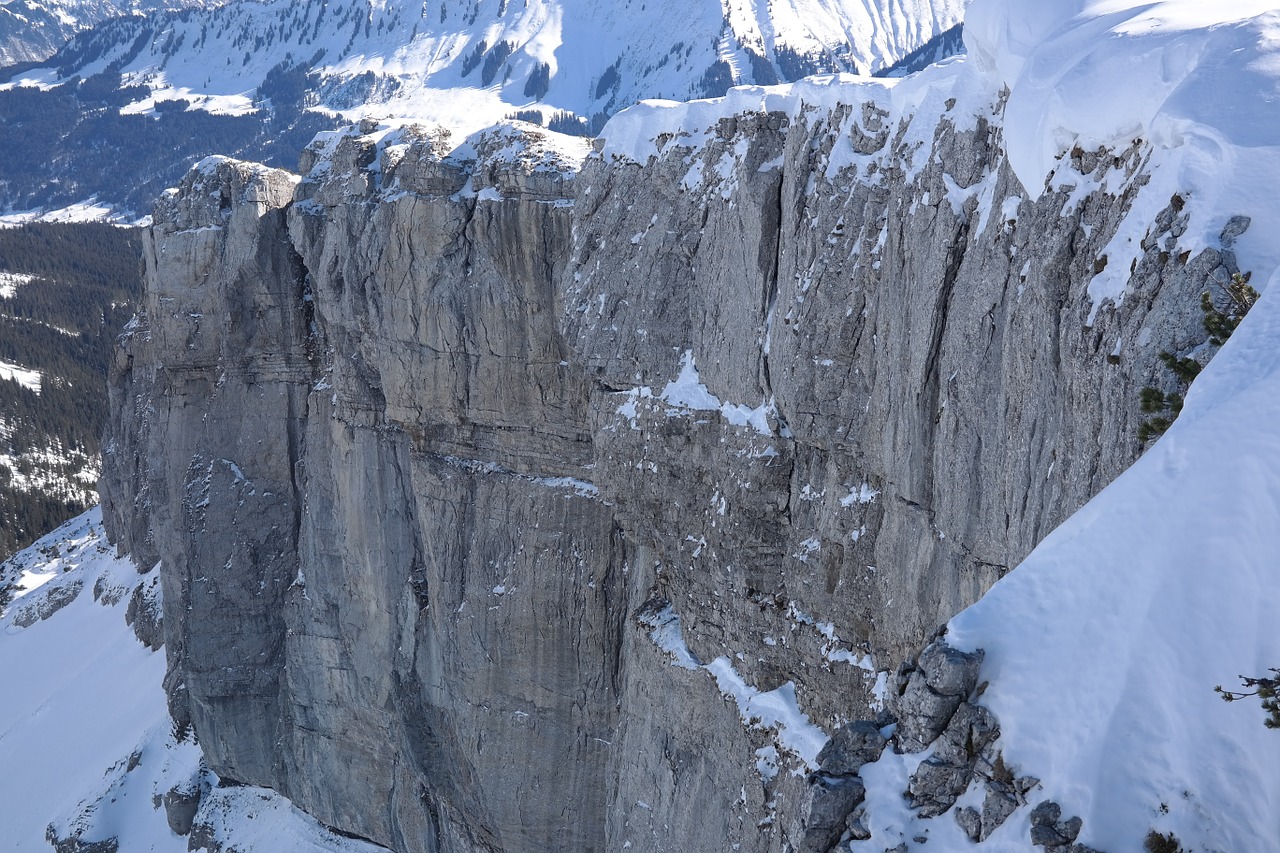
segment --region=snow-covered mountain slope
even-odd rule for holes
[[[0,4],[0,66],[44,60],[56,53],[72,36],[109,18],[125,15],[135,15],[173,9],[216,6],[220,0],[7,0]]]
[[[974,0],[966,26],[969,51],[978,68],[1011,88],[1004,132],[1011,162],[1032,191],[1067,148],[1125,147],[1134,137],[1153,141],[1153,180],[1189,190],[1199,209],[1191,218],[1189,233],[1210,228],[1204,218],[1247,210],[1255,217],[1249,236],[1234,247],[1264,296],[1192,386],[1184,411],[1164,437],[1128,471],[1046,539],[1019,567],[949,625],[946,641],[960,650],[985,650],[980,702],[1000,720],[999,746],[1012,771],[1041,780],[1029,802],[1052,800],[1084,823],[1077,842],[1103,851],[1139,851],[1153,832],[1196,851],[1273,850],[1280,835],[1280,735],[1265,728],[1257,700],[1227,704],[1213,691],[1216,684],[1239,688],[1239,674],[1257,676],[1280,664],[1276,603],[1280,585],[1280,304],[1280,204],[1280,117],[1271,106],[1280,92],[1280,13],[1271,2],[1056,2],[1031,5],[1005,0]],[[927,834],[930,848],[961,849],[969,840],[951,815],[925,821],[910,812],[900,793],[921,757],[889,755],[863,770],[872,837],[850,848],[875,852]],[[1032,819],[1025,809],[994,832],[980,849],[1025,852]],[[1126,295],[1099,276],[1097,294],[1118,299]],[[982,808],[980,784],[957,804]]]
[[[927,67],[964,52],[963,35],[963,24],[961,23],[943,32],[883,70],[876,72],[876,76],[891,77],[903,77],[920,71]]]
[[[158,603],[158,571],[141,576],[128,560],[118,558],[104,536],[97,508],[71,521],[0,566],[0,602],[13,599],[0,608],[0,818],[0,850],[21,853],[49,849],[48,839],[78,839],[87,844],[115,839],[121,852],[187,851],[189,840],[172,831],[164,800],[202,788],[206,792],[194,821],[206,843],[218,842],[226,849],[280,853],[375,853],[382,848],[332,835],[274,793],[250,787],[219,788],[215,777],[202,767],[200,751],[191,739],[176,741],[161,684],[165,667],[163,651],[153,651],[139,641],[125,620]]]
[[[44,65],[0,71],[0,146],[11,154],[0,161],[0,212],[29,213],[89,207],[136,219],[146,215],[159,191],[178,182],[189,165],[215,152],[293,169],[297,152],[315,133],[367,114],[442,124],[462,137],[510,116],[579,135],[596,131],[611,114],[641,99],[718,96],[737,83],[777,83],[820,71],[885,71],[905,56],[936,55],[963,16],[963,0],[782,0],[772,3],[665,0],[448,0],[419,4],[367,0],[243,1],[219,7],[114,19],[78,37]]]
[[[3,565],[0,581],[14,597],[0,620],[0,667],[5,687],[0,693],[0,764],[7,770],[0,778],[0,850],[29,851],[43,848],[46,825],[74,819],[82,800],[92,801],[123,778],[130,754],[142,748],[146,760],[133,776],[164,777],[162,765],[171,760],[161,742],[170,728],[160,683],[164,670],[163,654],[150,651],[138,641],[123,619],[134,589],[142,579],[131,563],[116,559],[104,536],[96,509],[68,523]],[[151,791],[129,789],[119,813],[138,805],[150,810]],[[200,757],[188,754],[187,773],[194,771]],[[134,832],[148,834],[145,826],[135,826]],[[159,751],[145,748],[154,740]]]
[[[644,97],[683,99],[720,94],[737,83],[770,84],[822,71],[874,71],[886,68],[960,21],[963,0],[784,0],[774,3],[644,0],[608,3],[597,0],[478,0],[415,4],[369,0],[274,2],[237,2],[219,9],[114,22],[78,39],[51,62],[58,69],[29,77],[47,84],[76,75],[88,77],[110,66],[123,72],[125,83],[144,85],[153,93],[125,109],[148,110],[159,100],[182,98],[199,107],[230,113],[255,110],[269,71],[309,70],[314,102],[342,112],[418,117],[471,132],[517,109],[540,109],[545,120],[562,110],[595,122]]]

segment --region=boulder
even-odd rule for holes
[[[1031,813],[1031,841],[1034,846],[1040,846],[1052,851],[1064,850],[1070,847],[1080,833],[1083,821],[1078,816],[1061,821],[1061,807],[1052,801],[1044,801],[1036,806]]]
[[[845,776],[857,774],[861,767],[878,760],[888,741],[876,723],[871,721],[856,721],[839,728],[818,755],[819,768],[822,773],[834,776]]]
[[[1015,795],[1000,783],[988,782],[986,795],[984,801],[981,814],[982,820],[982,830],[978,840],[984,840],[1003,824],[1007,819],[1022,803],[1021,799]]]
[[[982,832],[983,824],[982,815],[975,809],[971,807],[965,807],[957,810],[955,814],[957,822],[970,840],[976,843],[982,839]]]
[[[951,764],[931,758],[921,763],[911,778],[907,794],[913,808],[918,810],[920,816],[926,818],[936,817],[950,809],[967,787],[971,777],[972,766]]]
[[[861,781],[855,777],[832,777],[816,774],[811,778],[804,803],[801,809],[803,830],[796,849],[800,853],[827,853],[839,840],[846,829],[847,821],[853,811],[865,799],[865,789]]]
[[[929,688],[940,695],[967,697],[977,685],[978,671],[983,658],[982,650],[970,654],[954,649],[940,639],[928,646],[919,657],[918,670],[924,674]]]
[[[163,796],[163,802],[167,821],[172,831],[178,835],[186,837],[191,831],[201,799],[202,792],[199,786],[177,786],[167,791]]]
[[[855,807],[846,820],[846,826],[851,836],[855,840],[868,840],[871,836],[871,832],[866,823],[866,816],[867,816],[865,804],[860,804]]]
[[[946,729],[937,740],[934,755],[921,764],[911,778],[908,796],[922,817],[934,817],[949,810],[968,787],[975,774],[975,767],[979,757],[999,736],[999,727],[993,715],[983,707],[964,702],[955,711]]]
[[[1229,248],[1233,247],[1237,239],[1247,231],[1251,224],[1251,217],[1241,215],[1237,215],[1230,218],[1221,233],[1220,238],[1223,248]]]
[[[895,734],[895,741],[899,750],[908,753],[920,752],[941,735],[958,709],[976,686],[982,655],[981,650],[969,654],[953,649],[939,638],[920,654],[916,670],[910,674],[906,689],[898,702],[899,726]]]

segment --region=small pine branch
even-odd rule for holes
[[[1152,386],[1144,387],[1140,393],[1140,407],[1143,414],[1156,415],[1140,424],[1138,432],[1139,441],[1144,444],[1163,434],[1182,411],[1185,392],[1205,366],[1192,357],[1179,357],[1165,350],[1158,357],[1178,382],[1177,391],[1166,393]],[[1217,285],[1222,292],[1216,302],[1212,291],[1204,291],[1201,296],[1201,308],[1204,314],[1203,323],[1210,344],[1219,347],[1230,337],[1256,302],[1260,294],[1249,285],[1250,273],[1235,273],[1227,285]]]
[[[1172,421],[1164,417],[1154,417],[1144,422],[1139,426],[1138,435],[1139,441],[1144,444],[1164,434],[1171,425]]]
[[[1232,276],[1232,280],[1226,289],[1227,296],[1233,304],[1234,314],[1242,318],[1256,303],[1259,297],[1258,292],[1250,286],[1251,273],[1237,273]]]
[[[1180,358],[1168,352],[1161,352],[1158,357],[1175,376],[1184,383],[1189,384],[1196,378],[1203,369],[1203,365],[1194,359],[1187,357]]]
[[[1280,669],[1270,668],[1271,676],[1257,677],[1239,676],[1245,690],[1239,691],[1229,691],[1218,685],[1213,689],[1227,702],[1234,702],[1242,699],[1256,696],[1260,699],[1263,709],[1268,715],[1264,723],[1270,729],[1280,729]]]
[[[1142,389],[1140,396],[1141,409],[1144,413],[1153,414],[1164,411],[1166,405],[1164,393],[1155,387],[1148,386]]]
[[[1257,302],[1260,294],[1249,284],[1251,273],[1235,273],[1226,286],[1219,285],[1222,295],[1216,303],[1211,292],[1206,291],[1202,294],[1201,305],[1204,315],[1204,327],[1210,338],[1210,342],[1217,346],[1223,345]]]

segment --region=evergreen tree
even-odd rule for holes
[[[142,286],[141,242],[136,231],[100,223],[80,224],[36,223],[0,231],[0,274],[9,285],[0,299],[0,360],[41,374],[39,393],[13,380],[0,381],[0,560],[97,502],[92,478],[100,463],[100,440],[107,418],[106,376],[115,338],[132,313]]]
[[[1138,440],[1144,445],[1165,433],[1181,412],[1186,391],[1205,366],[1191,357],[1180,357],[1168,352],[1160,352],[1159,357],[1174,377],[1176,390],[1167,393],[1153,386],[1143,387],[1139,396],[1141,411],[1152,416],[1139,425]],[[1210,291],[1205,291],[1201,298],[1201,307],[1204,313],[1203,324],[1209,343],[1220,348],[1231,335],[1258,299],[1259,293],[1249,285],[1251,273],[1235,273],[1228,284],[1220,287],[1221,292],[1216,299]]]
[[[1268,728],[1280,729],[1280,669],[1270,668],[1271,676],[1257,677],[1239,676],[1245,690],[1240,692],[1226,690],[1220,685],[1215,687],[1215,691],[1219,693],[1225,701],[1232,702],[1254,696],[1259,697],[1267,717],[1264,723]]]

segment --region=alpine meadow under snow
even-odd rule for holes
[[[1043,541],[1026,560],[946,626],[946,642],[963,651],[983,650],[981,703],[999,719],[1002,754],[1014,770],[1040,780],[1031,803],[1050,799],[1084,822],[1079,844],[1110,853],[1139,853],[1149,832],[1171,833],[1187,851],[1266,851],[1280,845],[1280,733],[1266,728],[1256,699],[1225,704],[1213,689],[1280,666],[1280,429],[1280,236],[1280,11],[1272,0],[975,0],[964,13],[966,54],[897,81],[838,75],[791,84],[736,88],[714,101],[648,100],[607,121],[596,158],[645,164],[675,134],[714,136],[719,122],[742,112],[787,112],[873,103],[913,124],[907,142],[928,146],[937,112],[1007,99],[999,132],[1017,176],[1031,198],[1062,186],[1071,149],[1126,151],[1139,139],[1151,146],[1142,168],[1150,177],[1088,286],[1095,314],[1129,297],[1127,273],[1141,256],[1148,226],[1171,195],[1183,195],[1190,215],[1182,246],[1231,250],[1263,296],[1196,381],[1176,422],[1132,467]],[[592,120],[640,97],[688,98],[705,82],[676,73],[687,63],[730,68],[732,81],[766,82],[752,52],[775,67],[788,56],[825,57],[849,70],[878,71],[960,20],[961,3],[794,0],[770,5],[733,2],[690,10],[672,2],[570,3],[483,1],[472,12],[454,3],[432,4],[430,19],[391,4],[242,4],[176,16],[131,57],[107,50],[76,72],[87,75],[119,60],[124,75],[151,88],[136,110],[178,97],[209,109],[254,110],[242,80],[260,78],[286,55],[328,79],[320,101],[350,119],[370,110],[391,124],[424,117],[471,133],[534,101]],[[40,850],[47,826],[87,828],[84,840],[119,837],[121,851],[185,850],[158,801],[175,786],[206,790],[198,818],[214,840],[242,853],[367,853],[381,848],[331,834],[271,791],[220,787],[192,742],[172,730],[160,684],[165,660],[139,643],[123,621],[131,599],[155,603],[157,570],[144,575],[114,556],[93,510],[6,562],[0,582],[14,591],[0,624],[0,850]],[[668,607],[647,617],[652,639],[677,668],[707,671],[746,724],[774,728],[782,745],[812,765],[826,734],[809,720],[791,682],[767,693],[743,681],[727,656],[703,665],[681,640],[680,617]],[[891,849],[967,850],[972,843],[952,815],[922,820],[901,795],[914,769],[930,755],[886,753],[863,770],[870,840],[843,840],[837,849],[875,853]],[[773,401],[723,402],[704,385],[690,350],[675,381],[622,394],[617,414],[633,418],[640,398],[722,417],[772,436]],[[995,853],[1031,850],[1026,808],[977,847]],[[314,41],[324,14],[350,16],[340,38]],[[1223,223],[1249,216],[1248,232],[1222,239]],[[762,778],[777,773],[776,752],[759,755]],[[49,85],[59,77],[48,68],[19,85]],[[975,215],[985,219],[1001,208],[988,192]],[[877,496],[865,483],[845,500],[864,504]],[[533,99],[542,67],[550,68],[549,86]],[[956,807],[982,804],[976,785]],[[166,66],[165,43],[187,44]]]

